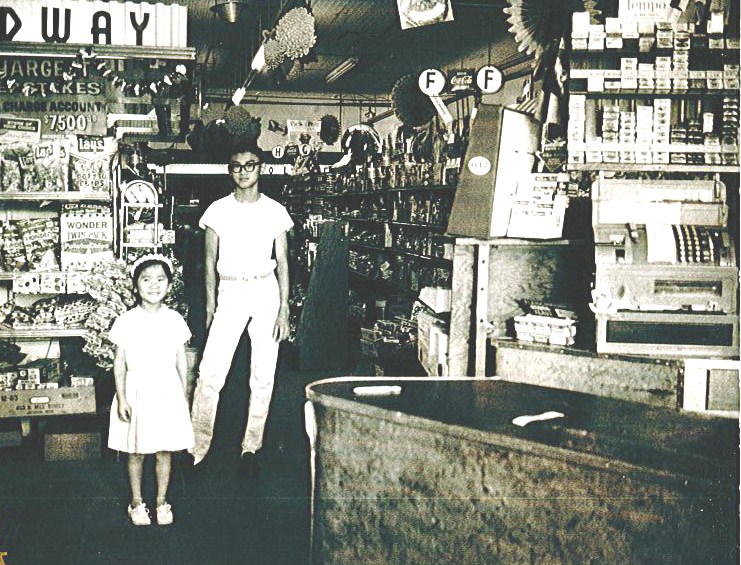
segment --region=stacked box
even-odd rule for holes
[[[608,49],[623,49],[623,38],[621,32],[620,19],[613,17],[607,17],[605,20],[605,47]]]
[[[653,63],[639,63],[638,68],[638,86],[639,90],[649,91],[653,91],[655,86],[655,68]]]
[[[621,58],[621,64],[620,68],[621,78],[621,90],[636,90],[638,87],[638,59],[631,57],[629,58]]]
[[[702,124],[700,120],[696,118],[689,121],[687,125],[687,142],[689,146],[687,156],[687,163],[699,165],[704,164],[704,138],[702,128]]]
[[[655,59],[654,87],[656,91],[670,91],[672,87],[672,58],[668,56],[657,56]]]
[[[569,101],[568,140],[568,155],[569,163],[584,163],[584,149],[586,114],[586,95],[570,95]]]
[[[586,50],[588,46],[589,31],[590,23],[590,16],[589,12],[574,12],[572,15],[572,29],[571,33],[572,45],[572,50]]]
[[[738,91],[740,86],[739,81],[739,71],[740,67],[739,64],[724,64],[723,77],[723,88],[727,90],[731,90]]]
[[[653,141],[653,106],[649,105],[640,105],[636,107],[636,148],[635,157],[636,163],[652,163],[651,145]]]
[[[681,50],[675,49],[672,55],[672,89],[676,92],[686,92],[689,88],[689,48]]]
[[[663,98],[656,98],[653,105],[654,109],[653,116],[654,116],[653,125],[653,154],[652,158],[654,163],[663,164],[669,163],[669,159],[668,144],[670,143],[671,105],[671,100]]]
[[[672,49],[674,44],[674,30],[669,22],[658,22],[656,29],[656,47],[659,49]]]
[[[640,52],[650,52],[653,48],[656,39],[654,22],[650,21],[638,21],[638,31],[639,35],[638,40],[638,44]]]
[[[593,51],[603,51],[605,48],[605,42],[606,34],[604,25],[599,24],[589,25],[588,50]]]
[[[730,165],[734,165],[738,164],[738,146],[739,112],[739,102],[738,98],[732,97],[725,97],[723,100],[723,112],[721,126],[721,139],[723,164]]]
[[[635,163],[635,153],[634,149],[636,141],[636,113],[631,111],[622,111],[620,114],[620,121],[619,142],[621,147],[620,158],[620,162],[627,163]]]

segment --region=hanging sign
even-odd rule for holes
[[[474,79],[475,72],[471,69],[461,69],[450,71],[448,78],[449,80],[449,92],[462,92],[473,91],[475,82]]]
[[[272,156],[276,159],[280,159],[284,156],[285,152],[285,147],[281,145],[279,145],[272,148]]]
[[[485,94],[492,94],[497,92],[502,88],[503,82],[503,76],[500,70],[496,67],[492,65],[481,67],[476,74],[476,85],[481,92]]]
[[[446,78],[444,73],[437,69],[431,68],[421,72],[418,78],[418,86],[423,93],[429,96],[437,96],[442,92],[446,84]]]
[[[94,45],[121,45],[181,48],[187,46],[187,7],[176,4],[128,2],[83,0],[48,0],[44,2],[32,2],[28,0],[5,0],[0,7],[0,41],[6,42],[63,43]]]
[[[321,130],[321,121],[317,120],[294,120],[290,119],[286,121],[288,133],[289,135],[296,134],[318,134]]]
[[[17,58],[0,58],[0,77],[7,79],[0,83],[0,113],[39,120],[41,125],[41,134],[75,134],[104,135],[106,131],[106,103],[107,83],[105,79],[95,76],[89,76],[83,70],[83,75],[73,80],[66,80],[65,73],[68,64],[61,59]],[[12,90],[8,86],[9,81],[23,86]]]
[[[663,21],[670,5],[674,3],[670,0],[620,0],[618,13],[620,20],[643,21]]]

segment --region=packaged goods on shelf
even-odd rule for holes
[[[60,300],[57,304],[54,313],[54,317],[58,325],[69,328],[82,327],[92,311],[95,303],[91,298],[76,298],[74,299]]]
[[[104,206],[89,204],[64,204],[60,219],[61,227],[60,231],[61,261],[62,270],[90,270],[95,263],[108,260],[113,258],[113,219],[111,210]]]
[[[52,140],[42,140],[41,143],[27,146],[24,152],[18,154],[22,178],[21,188],[24,192],[63,192],[68,190],[69,164],[69,140],[61,138]]]
[[[40,219],[20,220],[18,225],[23,242],[29,270],[52,270],[59,269],[59,263],[57,259],[57,251],[59,243],[59,220],[50,218],[46,219]]]
[[[6,271],[22,271],[27,269],[28,265],[20,227],[17,221],[5,221],[2,229],[3,241],[2,249],[3,265]]]
[[[22,175],[20,161],[20,156],[26,146],[21,144],[0,145],[0,149],[2,160],[0,166],[0,189],[4,192],[19,192],[23,189],[22,180]]]
[[[77,143],[70,146],[70,190],[82,193],[109,193],[111,189],[111,165],[116,149],[115,139],[107,137],[77,136]]]

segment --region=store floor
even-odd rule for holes
[[[105,449],[102,457],[91,461],[44,462],[39,440],[24,441],[23,446],[0,448],[0,554],[6,565],[117,565],[121,564],[164,565],[218,565],[225,564],[295,565],[307,562],[309,527],[309,482],[307,442],[303,430],[303,390],[306,383],[341,372],[307,374],[292,369],[284,362],[279,370],[263,451],[261,473],[255,478],[246,477],[238,468],[239,448],[245,415],[246,380],[243,363],[236,363],[222,394],[214,442],[203,474],[193,474],[184,456],[175,457],[169,497],[177,520],[170,526],[135,527],[127,521],[128,488],[125,458]],[[149,461],[145,471],[144,497],[152,510],[155,492],[153,461]],[[244,347],[239,347],[237,358],[245,359]]]

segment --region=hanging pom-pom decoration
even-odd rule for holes
[[[299,7],[291,10],[284,15],[276,26],[276,40],[280,43],[282,50],[288,58],[297,59],[307,54],[316,41],[315,28],[315,19],[305,8]]]
[[[250,112],[244,106],[231,106],[225,111],[224,122],[224,127],[235,143],[241,143],[256,144],[261,132],[261,125],[260,118],[251,116]]]
[[[321,118],[321,124],[319,138],[328,145],[332,145],[339,139],[340,129],[339,119],[333,115],[327,114]]]
[[[429,122],[435,114],[435,110],[429,98],[419,88],[417,78],[410,74],[402,77],[396,82],[392,90],[391,95],[392,106],[395,114],[404,125],[415,127],[423,125]]]
[[[273,72],[279,67],[286,55],[282,48],[281,44],[276,39],[268,39],[264,44],[265,65],[263,69],[267,72]]]

